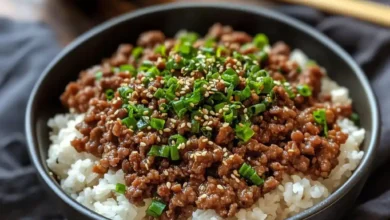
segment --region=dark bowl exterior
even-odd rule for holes
[[[171,4],[147,8],[130,13],[109,21],[84,34],[64,49],[50,64],[45,70],[32,92],[26,113],[26,131],[29,147],[30,156],[38,172],[40,178],[64,209],[64,214],[70,219],[106,219],[89,210],[72,199],[62,190],[55,178],[49,175],[49,170],[46,164],[47,152],[50,143],[48,135],[49,130],[46,124],[48,119],[58,113],[65,111],[60,102],[59,97],[67,83],[77,78],[79,71],[100,62],[102,58],[110,56],[116,49],[119,44],[127,42],[134,43],[141,32],[152,29],[162,30],[168,36],[172,36],[179,30],[184,29],[191,30],[204,34],[213,23],[218,22],[229,25],[238,30],[242,30],[252,34],[263,32],[272,40],[283,40],[294,48],[300,48],[310,57],[326,68],[331,78],[352,91],[350,95],[354,102],[354,108],[361,116],[362,127],[366,129],[366,136],[362,148],[365,152],[364,158],[349,180],[335,192],[322,202],[290,218],[291,219],[338,219],[353,204],[366,180],[370,170],[380,132],[379,114],[375,97],[364,74],[351,58],[343,50],[330,40],[310,27],[290,17],[262,8],[235,4],[217,3],[193,3],[189,4]]]

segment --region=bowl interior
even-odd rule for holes
[[[68,82],[76,79],[80,71],[100,62],[102,58],[109,57],[116,49],[120,43],[134,43],[141,32],[152,29],[161,30],[169,37],[174,36],[176,32],[183,29],[194,31],[204,35],[210,26],[216,22],[233,26],[234,29],[245,31],[251,34],[265,33],[272,42],[283,40],[293,48],[299,48],[321,65],[325,67],[330,77],[350,90],[350,95],[354,102],[354,107],[361,117],[361,124],[366,130],[366,138],[361,148],[366,152],[363,163],[369,162],[377,134],[378,125],[377,111],[374,98],[365,78],[359,69],[344,52],[321,35],[296,21],[260,8],[253,8],[236,5],[224,4],[192,4],[180,5],[173,6],[161,6],[143,10],[117,18],[102,25],[85,34],[65,49],[48,67],[33,92],[29,105],[26,124],[30,147],[30,152],[41,176],[53,189],[57,187],[56,194],[61,193],[65,196],[54,179],[47,174],[49,170],[46,164],[47,152],[50,143],[48,134],[49,130],[46,124],[48,119],[56,114],[65,111],[58,99]],[[318,207],[307,210],[299,215],[302,217],[309,216],[316,210],[321,209]],[[358,171],[366,172],[365,168],[361,165]]]

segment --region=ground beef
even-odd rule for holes
[[[73,111],[85,114],[84,121],[77,125],[82,137],[74,139],[71,143],[77,151],[90,153],[100,158],[100,162],[94,166],[93,171],[102,175],[110,169],[116,170],[122,169],[125,174],[126,190],[125,196],[135,205],[143,205],[145,198],[157,197],[168,205],[160,219],[187,219],[195,209],[214,209],[221,217],[232,217],[242,208],[247,208],[254,204],[263,194],[275,189],[282,180],[284,174],[293,174],[299,172],[317,178],[321,177],[326,178],[337,164],[341,144],[345,143],[347,136],[335,122],[339,117],[348,117],[352,112],[352,106],[331,105],[327,96],[320,97],[322,69],[315,65],[301,70],[297,63],[289,61],[290,49],[284,42],[279,42],[272,46],[267,56],[255,61],[277,82],[266,96],[252,88],[243,100],[235,93],[231,94],[230,103],[241,101],[244,106],[237,108],[226,105],[219,109],[200,107],[193,115],[187,113],[181,116],[171,108],[168,112],[164,106],[169,106],[172,102],[165,93],[162,97],[155,97],[156,92],[167,87],[170,81],[158,74],[151,77],[151,68],[143,69],[147,62],[154,64],[159,73],[171,68],[168,72],[178,80],[172,84],[177,86],[173,93],[177,101],[191,97],[199,80],[207,80],[208,84],[200,85],[202,99],[229,94],[229,84],[219,77],[210,77],[205,69],[198,68],[189,72],[182,66],[186,58],[175,50],[187,50],[180,47],[180,39],[167,39],[161,31],[150,31],[141,34],[136,46],[144,47],[142,53],[137,56],[133,53],[135,46],[128,44],[121,45],[112,57],[103,61],[100,65],[81,72],[77,81],[69,83],[61,97],[62,103]],[[210,45],[226,59],[212,70],[221,73],[230,68],[234,69],[237,74],[237,89],[242,90],[248,87],[246,60],[238,57],[233,51],[239,51],[243,54],[255,54],[262,50],[251,43],[253,38],[247,33],[235,31],[230,27],[216,24],[210,28],[207,38],[195,40],[194,45],[198,50],[202,50],[210,37],[216,40]],[[247,118],[243,117],[243,121],[250,120],[253,133],[249,140],[243,141],[237,136],[237,126],[245,126],[241,123],[234,125],[226,119],[229,112],[234,112],[238,118],[248,114],[252,106],[264,101],[270,103],[262,113]],[[153,146],[171,145],[176,143],[169,142],[170,136],[179,134],[186,138],[185,142],[177,145],[180,159],[176,161],[147,154]],[[164,129],[153,129],[150,124],[141,129],[127,126],[124,120],[131,114],[140,114],[136,117],[156,118],[165,120]],[[250,165],[258,176],[264,180],[264,184],[256,185],[240,175],[238,171],[244,162]],[[312,113],[319,109],[326,109],[327,136],[324,135],[324,125],[316,122]],[[308,98],[298,94],[296,86],[306,84],[313,92]],[[137,75],[123,68],[124,64],[140,68]],[[124,96],[118,91],[120,87],[128,88],[130,92]],[[129,105],[137,106],[143,112],[130,112]],[[110,90],[114,91],[114,97],[109,99],[106,93]],[[157,50],[165,44],[165,52]],[[192,102],[186,110],[195,108]],[[210,100],[207,105],[214,105]]]

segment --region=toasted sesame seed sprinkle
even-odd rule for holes
[[[141,148],[142,147],[146,146],[146,143],[142,142],[140,144]]]
[[[217,186],[218,189],[223,190],[224,189],[219,183]]]
[[[211,127],[207,126],[205,127],[206,129],[207,130],[211,131],[213,129]]]
[[[208,140],[209,139],[206,138],[202,139],[202,143],[203,141],[204,143],[208,141]]]
[[[163,131],[166,132],[170,132],[172,130],[169,128],[164,128]]]
[[[165,170],[163,171],[164,175],[168,176],[169,174],[167,170]]]
[[[171,183],[169,182],[167,182],[166,185],[170,190],[171,187]]]

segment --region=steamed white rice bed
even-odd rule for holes
[[[95,157],[86,153],[78,153],[69,143],[76,137],[81,137],[80,133],[75,129],[75,125],[83,120],[84,114],[58,114],[53,118],[49,120],[48,125],[52,130],[50,137],[52,143],[49,149],[49,155],[47,162],[51,170],[61,178],[61,187],[77,201],[90,209],[111,219],[120,220],[141,220],[145,215],[146,208],[151,200],[146,200],[146,206],[140,208],[133,205],[121,194],[115,192],[115,183],[124,183],[124,174],[122,170],[116,172],[110,171],[102,176],[92,172],[93,165],[99,160]],[[348,119],[342,119],[337,122],[344,132],[348,133],[349,136],[345,144],[341,145],[341,150],[338,158],[339,163],[333,170],[328,178],[315,181],[308,177],[301,174],[290,176],[286,175],[283,181],[277,188],[258,200],[249,210],[241,209],[233,219],[246,220],[264,220],[283,219],[310,207],[326,198],[348,179],[356,168],[364,154],[359,148],[364,138],[365,130],[357,127]],[[331,99],[334,104],[350,104],[351,100],[348,93],[348,89],[341,87],[326,76],[322,81],[322,94],[331,94]],[[218,220],[222,218],[216,214],[214,210],[196,210],[192,216],[192,220]],[[290,59],[295,61],[304,69],[308,59],[300,50],[293,50]]]

